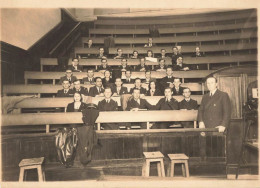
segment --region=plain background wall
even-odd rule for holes
[[[1,41],[8,43],[26,50],[32,46],[36,42],[53,28],[61,21],[61,10],[57,8],[58,9],[37,9],[15,8],[13,9],[1,9],[1,24],[2,30]]]

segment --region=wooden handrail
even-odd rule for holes
[[[72,30],[64,37],[63,38],[49,53],[49,55],[52,55],[57,48],[68,38],[71,34],[72,33],[76,30],[81,23],[82,22],[80,22],[75,25],[77,26],[74,26]]]

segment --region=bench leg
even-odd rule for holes
[[[142,176],[145,177],[145,175],[146,171],[145,173],[146,167],[146,160],[143,161],[142,170]]]
[[[145,177],[149,177],[150,169],[150,161],[148,160],[146,160],[145,171]]]
[[[186,173],[186,177],[189,177],[189,170],[188,161],[185,161],[185,167],[186,171],[185,169]]]
[[[170,177],[174,177],[174,168],[175,164],[172,160],[171,163],[171,170]]]
[[[165,177],[165,172],[163,159],[162,158],[160,162],[161,164],[161,169],[162,177]]]
[[[20,167],[19,181],[20,182],[22,182],[24,179],[24,173],[25,169],[22,167]]]
[[[38,174],[39,183],[40,182],[42,182],[43,181],[43,177],[42,168],[40,164],[37,168]]]
[[[162,175],[162,171],[160,162],[157,162],[157,168],[158,176],[161,177]]]
[[[185,172],[185,168],[184,164],[185,163],[181,164],[182,168],[182,173],[183,177],[187,176],[185,175],[186,173]]]

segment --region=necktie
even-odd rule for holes
[[[107,99],[106,101],[107,105],[109,102]]]
[[[64,90],[64,93],[67,94],[68,90]]]
[[[117,93],[119,96],[120,90],[120,88],[117,88]]]
[[[130,79],[128,79],[129,84],[130,83]]]

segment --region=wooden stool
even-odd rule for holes
[[[167,174],[169,177],[169,170],[170,172],[170,177],[173,177],[174,175],[174,165],[177,163],[181,163],[182,165],[182,173],[184,177],[189,177],[189,172],[188,161],[189,157],[188,157],[184,154],[168,154],[169,159],[170,157],[171,162],[168,169],[168,174]]]
[[[157,168],[158,176],[161,177],[165,177],[164,163],[163,161],[164,155],[159,151],[155,152],[143,152],[145,159],[143,163],[142,172],[142,176],[145,177],[149,177],[150,169],[150,163],[153,162],[157,162]]]
[[[20,171],[19,180],[20,182],[24,180],[25,170],[29,169],[33,169],[37,168],[38,176],[38,180],[41,181],[45,181],[45,172],[43,168],[42,169],[43,160],[44,162],[44,157],[39,157],[41,158],[35,158],[25,159],[21,159],[23,160],[19,163]],[[26,180],[26,177],[25,178]]]

